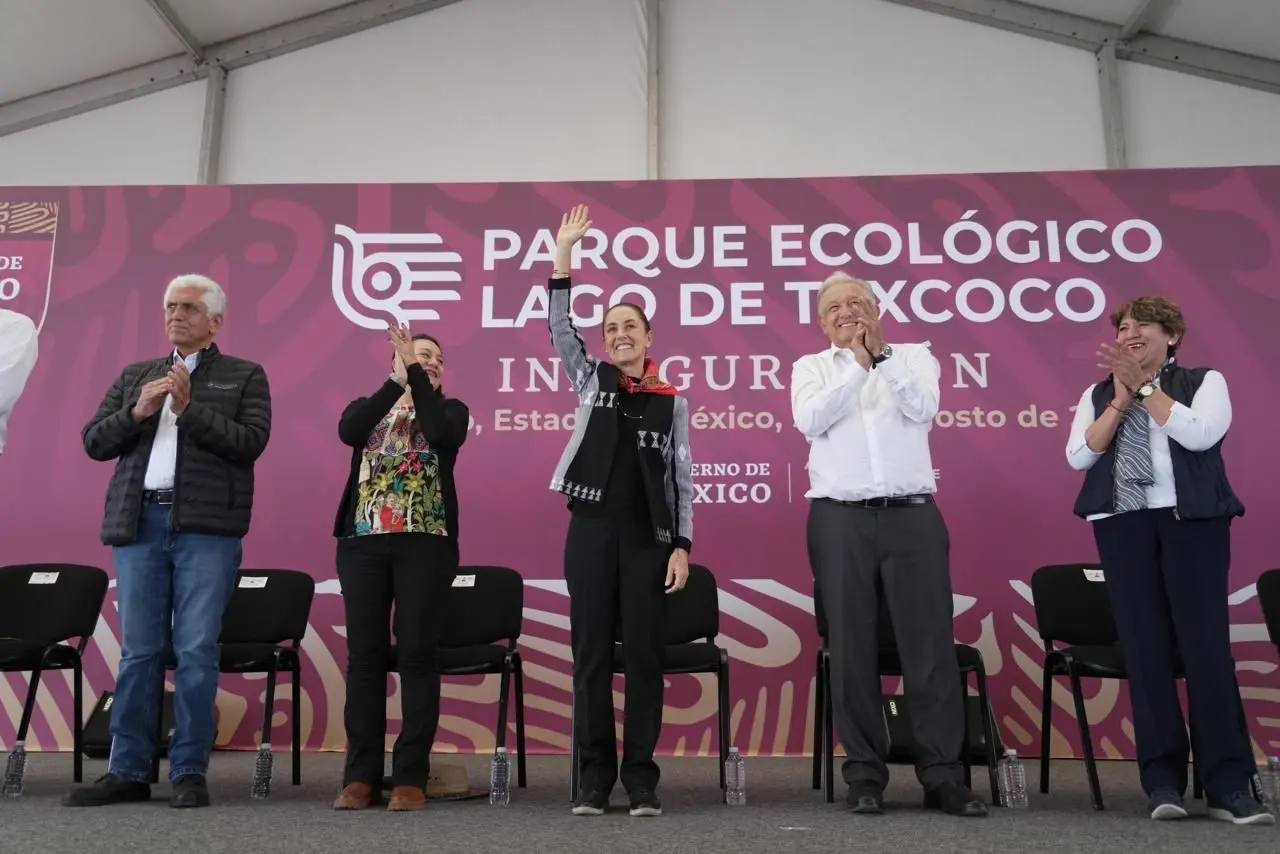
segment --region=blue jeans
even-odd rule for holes
[[[143,504],[135,543],[112,548],[117,574],[117,593],[122,639],[122,649],[111,718],[112,745],[108,772],[130,781],[150,782],[154,760],[167,653],[170,642],[177,662],[174,680],[175,729],[169,743],[170,780],[189,774],[205,775],[216,734],[215,706],[219,675],[219,639],[223,614],[231,596],[242,555],[240,538],[170,532],[170,505]]]

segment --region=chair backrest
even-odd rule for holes
[[[1272,643],[1280,650],[1280,569],[1272,569],[1263,573],[1259,578],[1256,586],[1268,635]]]
[[[1075,563],[1043,566],[1033,572],[1030,583],[1038,630],[1041,638],[1047,642],[1058,642],[1069,645],[1108,646],[1118,644],[1118,636],[1113,612],[1100,565],[1095,563]]]
[[[877,637],[878,646],[882,649],[896,649],[896,639],[889,610],[883,592],[877,589],[878,598]],[[828,641],[828,627],[824,603],[820,588],[815,579],[814,588],[814,595],[815,617],[819,636],[825,645]]]
[[[315,581],[308,573],[286,569],[241,569],[237,575],[232,597],[223,616],[220,642],[226,644],[281,644],[288,641],[300,643],[306,632],[315,590]]]
[[[719,633],[719,612],[718,589],[714,575],[707,566],[699,564],[690,564],[686,586],[679,591],[665,595],[665,609],[663,638],[665,645],[672,646],[704,640],[714,640]]]
[[[96,567],[74,564],[48,563],[14,565],[0,568],[0,637],[48,643],[55,643],[74,638],[88,638],[94,634],[109,586],[109,577],[105,571]]]
[[[439,640],[440,648],[456,648],[506,642],[514,643],[521,636],[523,619],[524,582],[517,570],[502,566],[468,565],[459,567],[448,593]]]

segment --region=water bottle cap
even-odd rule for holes
[[[1017,751],[1014,749],[1006,749],[1006,756],[1009,758],[1017,758]]]
[[[501,755],[505,755],[507,751],[505,747],[498,747],[496,752]]]
[[[735,753],[739,752],[739,748],[735,746],[731,746],[730,749],[730,753]]]

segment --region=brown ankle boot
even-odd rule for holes
[[[374,802],[376,794],[372,786],[364,783],[357,782],[346,785],[336,798],[333,804],[334,810],[362,810],[367,808]]]
[[[425,789],[413,786],[403,785],[394,787],[391,793],[388,805],[388,811],[415,811],[424,809],[426,805]]]

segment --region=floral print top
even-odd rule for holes
[[[424,533],[448,536],[438,455],[429,445],[418,426],[412,405],[396,405],[369,435],[365,446],[358,477],[355,513],[355,536],[394,533]]]

